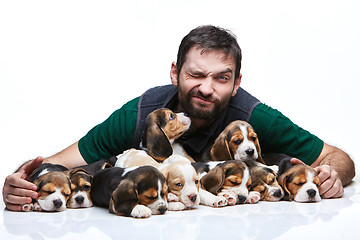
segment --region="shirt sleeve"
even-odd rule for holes
[[[132,144],[137,118],[137,105],[140,98],[135,98],[127,103],[122,107],[111,114],[110,117],[90,130],[86,135],[79,140],[79,151],[87,163],[92,163],[101,159],[117,155],[130,148]]]
[[[290,119],[286,117],[279,111],[261,103],[257,105],[253,112],[249,122],[254,128],[258,135],[262,152],[263,153],[282,153],[298,158],[308,165],[310,165],[317,159],[321,152],[324,144],[324,142],[316,136],[296,125]]]

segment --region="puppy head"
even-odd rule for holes
[[[213,160],[227,160],[232,159],[245,161],[250,160],[256,160],[264,164],[264,162],[261,156],[261,151],[259,141],[257,135],[251,125],[244,121],[237,120],[232,122],[223,130],[215,141],[213,146],[211,150],[211,155]]]
[[[216,195],[221,192],[230,192],[234,193],[237,197],[237,203],[244,203],[248,195],[248,187],[251,183],[250,173],[248,168],[242,161],[236,160],[230,160],[219,164],[202,177],[200,181],[203,188],[208,191]]]
[[[132,209],[138,204],[146,206],[151,209],[152,214],[163,214],[167,209],[167,187],[164,176],[155,168],[151,166],[144,166],[135,169],[127,173],[125,177],[113,192],[111,196],[109,207],[109,211],[118,215],[130,216]]]
[[[200,204],[199,187],[199,178],[194,168],[189,161],[185,157],[185,161],[175,161],[170,163],[166,163],[159,169],[165,177],[168,188],[168,192],[174,194],[186,207],[191,208],[196,206]]]
[[[71,193],[70,181],[68,177],[62,172],[58,171],[53,171],[55,172],[50,172],[43,175],[34,181],[38,188],[38,197],[37,201],[39,204],[42,210],[47,211],[62,211],[66,209],[66,203]]]
[[[261,166],[256,166],[251,168],[250,167],[250,172],[252,181],[249,187],[250,192],[251,191],[255,191],[259,192],[261,197],[260,200],[267,201],[278,201],[284,197],[284,192],[277,180],[277,176],[275,172],[269,168]]]
[[[147,148],[148,154],[161,163],[163,161],[172,154],[172,149],[171,144],[186,131],[189,129],[191,122],[190,118],[181,113],[176,114],[169,109],[157,109],[148,115],[145,120],[145,127],[144,134],[142,139],[142,143],[145,148]]]
[[[71,184],[71,193],[69,198],[67,202],[67,207],[72,208],[85,208],[93,206],[90,195],[92,176],[87,173],[84,169],[79,168],[79,169],[72,170],[69,175]]]
[[[286,192],[288,194],[289,200],[293,200],[299,202],[317,202],[321,200],[318,189],[320,184],[320,181],[315,171],[312,167],[303,164],[299,164],[293,166],[279,177],[279,182]]]

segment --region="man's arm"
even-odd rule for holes
[[[85,160],[82,157],[78,148],[78,141],[67,148],[51,157],[44,159],[42,157],[38,157],[34,160],[29,161],[24,164],[14,173],[6,177],[3,188],[3,200],[5,204],[7,209],[15,211],[21,211],[21,205],[32,202],[32,198],[37,198],[36,185],[25,180],[32,172],[35,169],[40,166],[42,162],[46,162],[59,164],[63,165],[68,168],[72,168],[78,166],[86,164]]]

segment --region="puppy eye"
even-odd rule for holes
[[[195,180],[195,184],[198,184],[199,181],[197,180]]]
[[[54,191],[44,191],[45,193],[50,194],[54,193]]]
[[[69,197],[71,195],[69,194],[64,194],[65,197]]]
[[[256,137],[252,136],[254,137],[251,137],[252,142],[253,141],[256,141]]]
[[[181,183],[176,183],[175,185],[180,187],[183,186]]]
[[[233,143],[237,145],[241,144],[241,140],[235,140]]]
[[[91,186],[89,185],[84,185],[83,188],[84,191],[89,191]]]
[[[169,117],[169,120],[174,120],[175,118],[175,114],[171,113]]]
[[[158,197],[148,196],[144,196],[148,199],[150,200],[154,200]]]
[[[295,185],[300,186],[301,186],[305,183],[301,182],[298,182],[300,183],[295,183]]]
[[[231,184],[236,185],[240,184],[234,181],[229,180]]]

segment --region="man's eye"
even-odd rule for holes
[[[225,76],[220,76],[219,79],[222,80],[228,80],[229,78]]]

